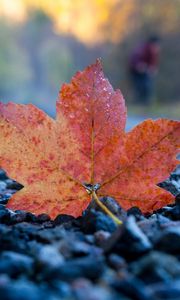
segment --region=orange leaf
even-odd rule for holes
[[[54,217],[59,213],[66,213],[79,217],[92,199],[87,190],[92,188],[96,189],[99,196],[111,195],[126,209],[134,205],[138,206],[146,213],[173,201],[174,197],[168,192],[155,185],[168,177],[169,173],[177,166],[176,156],[180,142],[180,122],[163,119],[155,121],[147,120],[134,128],[131,132],[125,134],[126,110],[124,100],[120,90],[114,91],[107,79],[104,78],[100,62],[98,61],[93,65],[89,66],[82,72],[78,72],[73,78],[71,83],[63,85],[57,103],[57,116],[55,121],[33,105],[5,104],[0,103],[0,165],[8,174],[12,178],[23,184],[24,188],[13,196],[8,203],[8,207],[14,209],[23,209],[31,211],[37,214],[45,212]]]

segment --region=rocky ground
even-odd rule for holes
[[[5,176],[4,172],[0,170],[0,300],[7,300],[105,300],[180,300],[180,294],[180,169],[176,170],[166,182],[160,185],[170,190],[176,195],[176,204],[165,207],[151,215],[144,216],[138,208],[133,208],[126,212],[119,207],[111,198],[103,199],[104,203],[116,213],[125,223],[121,226],[117,227],[109,217],[104,215],[93,202],[83,216],[77,219],[66,215],[58,215],[55,220],[51,220],[47,214],[36,216],[28,212],[19,210],[14,212],[8,210],[5,206],[11,194],[22,187]]]

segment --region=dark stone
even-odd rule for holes
[[[47,229],[54,228],[54,225],[52,220],[50,220],[42,223],[44,228]]]
[[[6,233],[6,232],[1,235],[0,242],[0,247],[1,251],[5,250],[16,251],[21,253],[26,251],[26,240],[24,240],[24,237],[20,237],[18,233],[14,232],[12,231],[14,230],[7,229],[7,234]],[[7,235],[8,233],[9,235],[8,237]]]
[[[82,218],[82,230],[86,233],[93,233],[97,231],[102,230],[109,232],[112,232],[116,230],[117,226],[111,218],[100,211],[96,211],[92,209],[88,211],[87,211]]]
[[[22,253],[26,253],[27,246],[27,242],[32,239],[36,237],[36,232],[38,232],[39,228],[39,226],[29,223],[21,222],[23,223],[18,223],[10,227],[6,226],[1,232],[0,237],[0,248],[2,251],[5,250],[9,250]]]
[[[68,246],[71,253],[73,257],[79,257],[89,255],[94,255],[94,256],[102,254],[102,249],[97,247],[93,245],[90,245],[83,241],[73,240],[75,241],[69,241]]]
[[[21,222],[16,224],[12,227],[15,232],[19,233],[22,237],[26,238],[27,236],[31,238],[35,238],[37,233],[42,229],[42,226],[39,224],[38,223],[34,224],[26,222]]]
[[[32,273],[33,269],[33,259],[30,257],[26,255],[10,251],[5,251],[1,254],[0,259],[0,273],[5,273],[9,275],[9,276],[16,277],[21,274],[25,274],[27,275]]]
[[[4,209],[0,210],[0,223],[8,224],[10,220],[10,212],[7,210],[2,210]]]
[[[153,251],[152,252],[146,255],[136,262],[132,263],[130,267],[133,274],[138,277],[143,281],[148,284],[151,283],[155,283],[161,281],[167,282],[174,279],[175,278],[180,278],[180,264],[176,258],[170,255],[164,253]]]
[[[180,205],[175,205],[177,206],[171,207],[163,213],[163,214],[172,220],[176,220],[174,221],[180,220]]]
[[[48,268],[52,269],[53,268],[57,268],[61,267],[64,262],[64,259],[60,252],[59,253],[58,248],[53,245],[45,245],[39,249],[38,253],[36,256],[36,264],[38,264],[38,266],[45,267],[46,269]]]
[[[3,193],[4,193],[7,187],[6,183],[4,182],[6,181],[0,181],[0,192]]]
[[[175,196],[179,194],[179,189],[178,191],[177,185],[176,187],[170,179],[167,179],[167,180],[158,184],[158,186],[170,192]]]
[[[49,288],[53,289],[54,293],[57,294],[57,299],[56,297],[54,298],[53,296],[52,300],[68,300],[73,299],[72,295],[72,291],[71,286],[67,283],[58,279],[55,278],[49,282]]]
[[[0,210],[6,210],[8,209],[4,206],[6,205],[0,204]]]
[[[175,200],[176,205],[180,205],[180,193],[176,195]]]
[[[29,212],[27,212],[26,219],[27,222],[31,222],[34,223],[38,222],[37,216]]]
[[[0,171],[0,180],[4,181],[5,180],[8,178],[5,172],[5,170],[4,172],[1,168]]]
[[[157,238],[154,245],[155,249],[173,254],[177,254],[177,256],[180,252],[180,227],[170,227],[162,232]]]
[[[149,218],[138,222],[138,225],[140,228],[150,240],[152,242],[154,242],[157,238],[157,237],[161,232],[164,227],[165,226],[169,224],[170,222],[168,218],[157,213],[158,214],[154,214],[150,217]]]
[[[73,296],[74,294],[76,300],[128,300],[127,298],[120,294],[115,292],[113,289],[107,288],[106,287],[102,285],[100,286],[93,284],[88,280],[84,278],[81,278],[74,281],[73,280],[72,286]]]
[[[23,279],[15,281],[10,281],[0,285],[0,296],[1,300],[40,300],[44,299],[49,300],[53,298],[50,298],[48,293],[46,290],[46,292],[41,289],[33,283],[30,281]]]
[[[102,230],[95,232],[94,236],[95,238],[95,243],[99,246],[103,246],[103,245],[107,239],[111,236],[111,233],[103,230]]]
[[[24,186],[19,183],[13,180],[9,179],[7,181],[6,179],[7,189],[17,190],[17,191],[22,189],[23,187]]]
[[[121,255],[127,259],[130,260],[134,259],[139,256],[151,250],[152,246],[151,243],[147,237],[141,230],[136,223],[134,218],[135,217],[131,216],[127,219],[127,222],[123,225],[118,227],[117,229],[112,235],[105,243],[103,248],[106,253],[113,252],[115,252]]]
[[[55,226],[60,225],[67,222],[73,221],[75,218],[73,216],[62,214],[58,215],[55,219],[54,222],[53,222]]]
[[[128,216],[131,215],[135,215],[133,216],[138,215],[142,215],[142,213],[139,207],[135,206],[133,206],[127,210],[127,214]]]
[[[124,221],[126,220],[127,214],[125,210],[118,204],[114,198],[107,196],[103,196],[105,197],[100,197],[100,201],[116,216],[121,220]],[[95,200],[92,200],[90,204],[87,209],[87,211],[90,210],[100,211],[100,212],[104,213],[104,212],[101,207],[97,204]]]
[[[180,298],[180,280],[175,280],[164,283],[154,284],[151,286],[150,287],[152,295],[152,299],[163,300],[179,300]]]
[[[17,211],[16,210],[15,214],[12,215],[10,220],[10,224],[14,224],[26,221],[27,213],[26,211],[19,211],[21,210]]]
[[[111,284],[112,287],[119,292],[131,299],[136,300],[152,300],[151,295],[151,294],[144,284],[140,280],[133,278],[128,278],[130,279],[120,280],[114,280]]]
[[[52,269],[47,272],[44,271],[42,275],[46,280],[50,280],[54,278],[59,279],[65,281],[71,281],[77,278],[84,277],[94,280],[100,277],[105,267],[104,262],[104,258],[102,255],[98,256],[93,256],[88,256],[83,257],[79,258],[73,259],[67,261],[59,267],[59,266]]]
[[[132,208],[128,209],[127,214],[128,216],[133,215],[136,219],[137,220],[141,220],[143,218],[142,213],[140,209],[138,207],[134,206],[135,207],[130,207]]]
[[[36,229],[35,235],[35,239],[39,242],[47,244],[51,244],[52,243],[60,240],[66,237],[67,233],[65,232],[64,228],[60,228],[60,226],[58,226],[54,228],[46,228],[42,230],[43,229],[37,231]]]
[[[50,221],[50,216],[47,214],[44,213],[37,216],[37,222],[41,223]]]
[[[126,262],[124,258],[114,253],[110,254],[108,258],[108,262],[111,267],[116,270],[122,269],[127,267],[127,266]]]
[[[8,201],[12,195],[13,194],[8,193],[8,194],[1,195],[0,198],[0,204],[5,205],[9,202]]]

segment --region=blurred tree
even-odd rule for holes
[[[31,80],[31,75],[32,77],[31,71],[29,67],[29,63],[27,54],[24,50],[20,45],[18,41],[17,34],[17,28],[15,27],[12,28],[4,19],[0,19],[0,39],[1,43],[0,50],[0,96],[2,100],[6,101],[11,99],[15,100],[19,100],[24,98],[26,94],[27,80]]]
[[[37,94],[37,97],[41,95],[41,92],[44,88],[44,93],[46,89],[46,82],[43,61],[42,63],[41,55],[42,49],[44,45],[44,42],[48,40],[50,36],[54,37],[54,35],[52,27],[52,23],[48,16],[42,11],[38,10],[34,11],[30,11],[29,17],[21,29],[21,45],[26,51],[27,55],[28,55],[33,76],[32,77],[30,90],[34,93],[39,91],[40,93]]]

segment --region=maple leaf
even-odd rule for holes
[[[88,206],[92,196],[95,192],[100,196],[113,196],[125,210],[136,205],[144,212],[150,212],[174,201],[173,195],[155,185],[167,178],[169,174],[176,166],[178,162],[176,158],[180,141],[180,122],[164,119],[154,120],[146,120],[129,132],[125,134],[126,111],[124,99],[120,91],[114,91],[108,80],[104,77],[100,61],[88,67],[82,72],[78,72],[72,79],[71,84],[63,84],[57,103],[57,115],[55,121],[39,109],[31,104],[23,105],[11,103],[5,104],[0,103],[0,165],[10,177],[22,184],[24,188],[12,196],[7,206],[12,209],[23,209],[38,214],[46,211],[53,218],[59,213],[71,214],[76,217],[82,214],[83,210]]]

